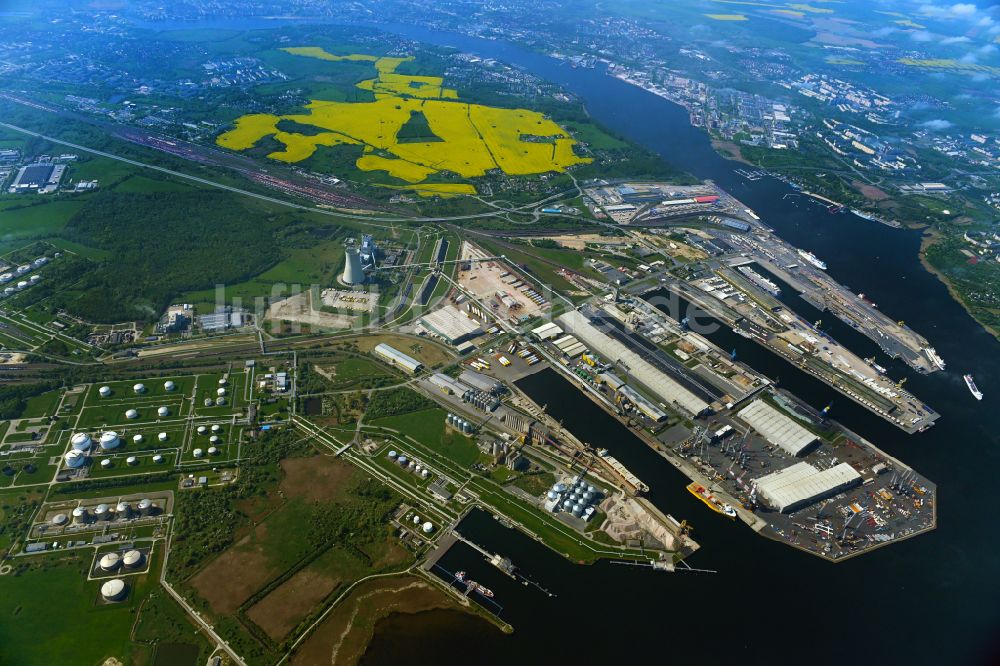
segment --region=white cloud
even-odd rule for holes
[[[934,35],[927,31],[914,31],[910,36],[913,41],[920,42],[929,42],[934,41]]]
[[[948,45],[961,44],[971,42],[970,38],[966,36],[956,36],[942,39],[940,43],[943,45]]]
[[[921,123],[920,126],[934,131],[940,131],[948,129],[952,127],[952,123],[943,119],[933,119]]]

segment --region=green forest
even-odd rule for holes
[[[85,273],[72,290],[53,296],[57,305],[94,322],[155,319],[179,293],[239,283],[263,272],[284,258],[284,250],[308,245],[339,232],[336,227],[317,227],[288,212],[276,213],[233,193],[213,191],[126,193],[108,191],[93,198],[73,216],[62,233],[67,240],[101,250],[105,254],[90,271]]]

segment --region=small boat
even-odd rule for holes
[[[698,483],[691,483],[686,487],[689,492],[697,497],[711,509],[716,512],[734,519],[738,516],[735,509],[730,505],[721,501],[717,498],[705,487]]]
[[[963,377],[967,386],[972,394],[976,399],[981,401],[983,398],[983,394],[977,387],[971,374],[965,374]]]
[[[494,594],[492,590],[468,578],[465,571],[460,571],[455,574],[456,580],[466,585],[466,594],[473,592],[477,592],[481,595],[487,598],[493,598]]]

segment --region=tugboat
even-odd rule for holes
[[[983,398],[983,394],[977,387],[971,374],[965,374],[963,377],[967,386],[972,394],[976,399],[981,401]]]

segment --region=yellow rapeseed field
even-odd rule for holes
[[[572,148],[576,143],[564,129],[538,112],[524,109],[507,109],[460,102],[456,91],[444,87],[444,78],[398,74],[395,69],[413,57],[383,57],[360,54],[337,56],[317,47],[293,47],[282,49],[290,54],[330,61],[352,61],[373,62],[377,77],[359,82],[356,87],[373,93],[373,102],[352,103],[312,100],[306,107],[307,113],[285,115],[253,114],[237,119],[235,128],[217,137],[218,145],[234,150],[246,150],[268,135],[285,146],[284,150],[271,153],[268,157],[291,163],[309,158],[319,146],[350,144],[365,146],[365,152],[354,164],[362,171],[382,171],[411,185],[405,187],[425,196],[450,196],[476,193],[474,185],[422,183],[433,174],[445,171],[467,178],[482,176],[495,168],[511,175],[528,175],[563,170],[578,164],[589,163],[591,159],[577,156]],[[415,111],[421,112],[438,141],[398,141],[397,135]],[[311,135],[280,131],[276,126],[284,119],[326,131]]]

